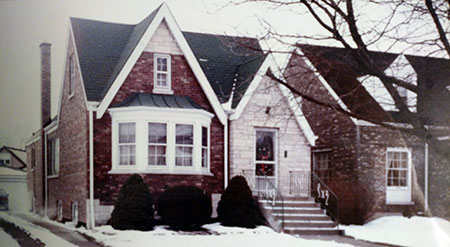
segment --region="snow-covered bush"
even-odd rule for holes
[[[133,174],[125,181],[120,191],[119,197],[115,204],[110,221],[112,227],[121,230],[151,230],[153,227],[153,217],[154,213],[153,208],[153,202],[149,192],[148,186],[138,174]]]
[[[160,196],[159,201],[158,213],[161,217],[162,221],[174,230],[192,231],[201,229],[202,225],[209,222],[212,211],[211,197],[207,193],[197,187],[189,186],[177,186],[168,189]]]
[[[233,226],[249,228],[254,228],[259,225],[266,225],[266,220],[258,205],[257,201],[252,197],[252,193],[244,177],[240,176],[233,177],[224,193],[222,195],[217,208],[218,218],[222,225],[227,226]]]

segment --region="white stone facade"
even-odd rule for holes
[[[165,21],[162,21],[159,27],[155,31],[155,32],[144,50],[144,51],[156,53],[167,54],[179,55],[183,55],[183,54]]]
[[[230,178],[236,175],[242,175],[243,170],[250,171],[255,175],[255,158],[256,154],[255,137],[255,129],[272,129],[277,131],[277,139],[275,142],[277,152],[276,157],[277,163],[276,168],[276,178],[278,186],[278,190],[284,195],[288,195],[295,192],[290,190],[290,171],[306,170],[308,173],[310,170],[310,146],[306,138],[296,120],[286,99],[282,94],[276,82],[265,76],[261,81],[239,118],[230,122]]]

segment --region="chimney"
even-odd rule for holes
[[[41,122],[42,128],[46,126],[50,122],[51,118],[51,44],[44,42],[40,44],[41,52]]]

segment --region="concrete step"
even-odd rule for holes
[[[320,209],[320,203],[316,203],[312,201],[296,201],[292,200],[286,201],[275,201],[275,202],[268,200],[270,201],[264,200],[260,200],[259,202],[264,206],[273,206],[271,205],[279,206],[283,205],[285,207],[319,207]]]
[[[285,215],[288,214],[325,214],[325,210],[319,208],[299,207],[283,207],[285,208],[279,207],[264,207],[264,209],[270,212],[274,215],[275,214],[279,214],[284,213]]]
[[[326,215],[322,214],[284,214],[284,220],[294,220],[313,221],[329,221],[330,219],[330,217]],[[281,220],[281,214],[273,214],[274,218],[278,219],[276,220]]]
[[[300,227],[285,227],[284,230],[285,233],[301,235],[344,235],[344,230],[335,228],[318,228]]]
[[[311,228],[334,228],[336,225],[336,223],[332,221],[296,221],[286,220],[285,219],[284,224],[285,229],[288,228],[298,227]]]

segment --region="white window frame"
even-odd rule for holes
[[[410,148],[402,147],[389,147],[386,149],[385,162],[386,171],[385,174],[386,196],[386,204],[394,204],[392,205],[401,204],[399,205],[406,204],[412,204],[411,192],[412,192],[411,188],[412,186],[411,179],[412,173],[411,168],[412,170],[412,154]],[[407,179],[406,186],[388,186],[388,178],[389,166],[388,153],[390,152],[406,152],[408,161],[407,167],[408,167],[407,175]]]
[[[138,107],[111,108],[109,111],[112,117],[112,166],[109,172],[111,174],[147,173],[154,174],[173,174],[196,175],[206,175],[210,176],[214,175],[210,171],[210,164],[206,167],[202,167],[202,142],[201,137],[202,131],[202,127],[208,127],[208,141],[210,134],[210,127],[211,121],[214,115],[204,110],[192,109],[179,109],[136,106]],[[119,161],[118,150],[118,124],[124,122],[136,122],[136,166],[132,167],[122,167],[118,165]],[[167,133],[166,166],[162,166],[148,165],[148,123],[165,123]],[[193,166],[176,166],[176,124],[185,124],[193,126],[193,151],[192,162]],[[208,165],[210,162],[210,144],[208,147]]]
[[[186,143],[180,144],[175,142],[175,166],[180,167],[191,167],[195,164],[193,164],[194,148],[194,125],[190,124],[184,124],[179,123],[175,124],[175,140],[177,135],[177,134],[176,130],[177,126],[183,126],[181,125],[187,126],[191,126],[192,128],[192,133],[193,143],[191,144],[184,144]],[[183,152],[181,153],[182,155],[177,155],[177,149],[180,148],[191,148],[191,155],[189,156],[187,155],[183,155]],[[177,159],[180,158],[181,158],[183,162],[184,160],[189,158],[190,156],[191,163],[191,164],[192,165],[188,166],[183,165],[179,166],[176,164]]]
[[[49,171],[48,178],[54,178],[59,176],[60,164],[60,145],[59,138],[55,138],[49,140],[50,145],[51,159],[47,161],[51,171],[55,173],[50,173]]]
[[[148,125],[152,123],[153,124],[164,124],[166,129],[166,134],[165,132],[166,138],[166,142],[164,143],[151,143],[149,140],[147,143],[147,151],[149,147],[150,146],[161,147],[165,147],[165,156],[164,154],[165,160],[165,164],[163,165],[158,165],[156,164],[150,165],[150,163],[147,163],[148,166],[153,167],[162,167],[167,166],[167,150],[168,146],[167,144],[168,140],[167,135],[167,123],[157,122],[148,122],[147,125],[147,132],[148,130],[149,132],[149,127]],[[147,139],[148,137],[148,132],[147,133]],[[148,152],[147,155],[148,156],[149,156]],[[150,160],[146,161],[149,162],[149,161]]]
[[[118,129],[117,138],[117,144],[118,150],[117,148],[118,154],[118,166],[124,169],[129,169],[127,168],[131,166],[135,166],[137,162],[136,157],[136,146],[137,132],[137,128],[136,123],[129,121],[125,121],[123,122],[119,122],[117,125],[117,131]],[[120,125],[121,124],[134,124],[135,128],[135,134],[134,132],[135,138],[135,139],[134,143],[120,143],[119,141],[119,137],[120,131],[119,133]],[[128,164],[124,165],[121,165],[120,162],[120,147],[123,146],[134,146],[135,148],[135,152],[134,157],[135,155],[135,161],[134,159],[135,164],[130,164],[130,159],[128,159]]]
[[[278,187],[278,177],[279,171],[278,150],[278,129],[274,128],[262,128],[256,127],[258,128],[254,128],[253,154],[253,166],[255,170],[254,174],[255,178],[254,185],[255,183],[255,190],[260,191],[261,191],[266,187],[264,183],[260,184],[261,188],[256,187],[259,185],[258,181],[256,180],[260,179],[264,180],[266,176],[262,176],[256,175],[256,165],[259,164],[273,164],[274,168],[274,175],[272,176],[267,176],[268,180],[269,178],[273,184],[277,189]],[[257,147],[257,132],[271,132],[274,134],[273,137],[273,152],[274,160],[272,161],[257,160],[256,154],[257,150],[256,145]]]
[[[154,87],[153,89],[153,93],[164,94],[173,94],[173,92],[171,88],[171,56],[168,54],[154,54],[153,67],[153,83]],[[158,58],[163,58],[167,60],[167,71],[159,71],[157,67],[157,62]],[[157,75],[160,74],[166,74],[167,84],[166,86],[159,86],[157,83]]]
[[[203,137],[203,128],[206,128],[207,133],[206,134],[207,142],[207,146],[203,146],[203,140],[201,139],[201,148],[202,146],[201,155],[202,163],[201,165],[202,169],[209,169],[210,163],[210,130],[209,126],[201,126],[201,138],[204,138]],[[207,165],[203,166],[203,153],[204,149],[206,151],[205,164]]]
[[[74,96],[75,92],[75,56],[76,55],[72,54],[69,59],[69,98],[71,98]]]

